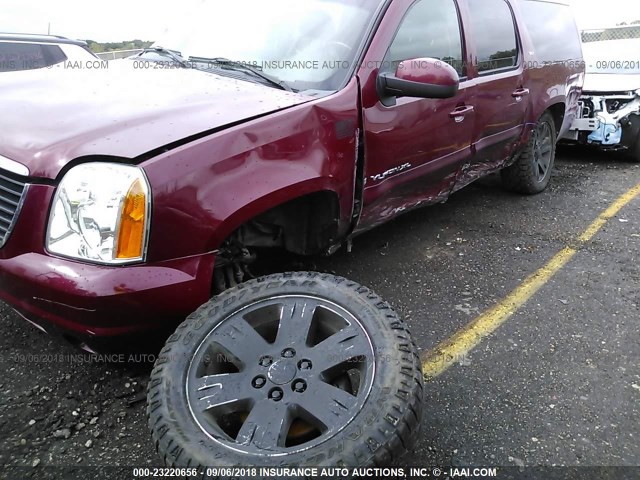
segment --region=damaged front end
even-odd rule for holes
[[[625,151],[637,157],[640,138],[640,89],[635,91],[619,92],[584,92],[579,103],[579,114],[564,139],[582,144],[591,145],[607,151]]]

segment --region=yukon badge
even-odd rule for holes
[[[413,164],[407,163],[405,164],[395,167],[384,172],[376,175],[371,176],[371,178],[374,182],[381,181],[391,176],[411,168]]]

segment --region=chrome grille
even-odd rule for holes
[[[5,170],[0,170],[0,247],[3,247],[9,237],[18,215],[27,186],[26,182],[19,180],[19,177]]]

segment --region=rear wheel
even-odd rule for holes
[[[153,370],[148,391],[148,420],[158,451],[168,466],[280,465],[359,466],[385,465],[395,462],[412,444],[417,432],[422,408],[423,381],[418,354],[404,323],[387,303],[368,289],[343,278],[306,272],[266,276],[240,285],[221,294],[192,314],[168,340]]]
[[[556,147],[556,132],[554,119],[551,114],[547,112],[540,119],[528,143],[514,164],[501,170],[502,184],[509,190],[520,193],[529,194],[541,193],[547,187],[555,161]]]

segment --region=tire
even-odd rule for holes
[[[634,150],[631,155],[631,160],[636,163],[640,163],[640,135],[639,135],[636,142]]]
[[[640,114],[636,115],[630,115],[628,118],[628,123],[623,127],[622,140],[621,144],[628,148],[627,149],[624,156],[625,156],[627,160],[636,163],[640,163]]]
[[[168,467],[261,466],[335,466],[356,467],[393,465],[414,444],[420,424],[423,398],[423,379],[418,353],[405,324],[388,304],[369,289],[341,277],[308,272],[298,272],[272,275],[249,281],[219,295],[190,315],[167,341],[153,369],[148,387],[147,411],[149,427],[158,452]]]
[[[501,171],[502,184],[507,189],[514,192],[526,194],[536,194],[545,190],[549,182],[555,161],[557,136],[555,126],[555,122],[551,114],[546,112],[540,119],[529,141],[515,162]]]

